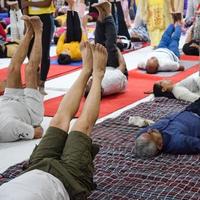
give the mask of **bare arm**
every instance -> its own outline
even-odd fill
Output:
[[[125,72],[126,67],[126,63],[124,58],[122,54],[118,48],[118,59],[119,65],[118,69],[123,73]]]
[[[187,37],[186,38],[185,43],[189,43],[192,39],[193,26],[191,26],[188,31]]]
[[[36,127],[34,129],[34,139],[38,139],[42,137],[43,133],[43,128],[40,126]]]

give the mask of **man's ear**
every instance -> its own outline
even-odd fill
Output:
[[[161,91],[163,92],[166,92],[167,91],[163,86]]]
[[[161,143],[157,143],[156,145],[158,150],[161,151],[163,147],[163,144]]]

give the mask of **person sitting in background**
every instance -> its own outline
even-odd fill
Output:
[[[83,65],[82,70],[79,76],[72,86],[63,98],[55,115],[52,119],[46,133],[30,157],[28,167],[24,173],[12,180],[3,184],[0,188],[0,199],[5,200],[17,199],[22,200],[70,200],[86,200],[89,195],[96,187],[96,185],[93,181],[94,166],[93,161],[99,150],[98,145],[92,143],[92,139],[90,137],[93,127],[98,117],[101,98],[101,82],[103,78],[105,70],[105,66],[107,61],[107,53],[105,48],[101,44],[91,45],[87,42],[81,44],[81,49],[83,61]],[[78,110],[88,79],[93,74],[93,80],[91,89],[85,102],[80,116],[73,125],[69,132],[70,123]]]
[[[183,49],[184,54],[189,55],[199,56],[200,54],[200,23],[200,6],[196,14],[195,20],[193,24],[188,31],[188,34],[184,45],[182,51]]]
[[[42,123],[44,111],[43,106],[43,97],[38,90],[38,66],[41,60],[42,51],[41,42],[42,28],[42,24],[40,20],[37,16],[29,18],[28,16],[24,16],[25,23],[27,28],[26,33],[19,46],[17,50],[11,60],[8,71],[8,75],[4,94],[0,98],[0,108],[1,106],[0,115],[0,142],[8,142],[15,141],[21,139],[26,139],[41,138],[42,136],[43,130],[40,124]],[[35,35],[35,38],[29,62],[25,69],[25,81],[26,87],[24,90],[22,85],[21,76],[21,66],[23,62],[27,55],[28,48],[33,34]]]
[[[174,83],[170,80],[162,80],[157,83],[154,84],[153,89],[153,93],[155,97],[159,97],[176,98],[176,99],[188,101],[193,102],[200,98],[200,78],[198,74],[194,75],[196,76],[192,75],[191,77],[188,77],[180,82],[176,84],[172,84]]]
[[[81,41],[85,41],[87,40],[87,36],[83,33],[81,26],[81,23],[79,17],[78,12],[75,11],[75,2],[72,0],[70,0],[68,1],[69,9],[67,12],[66,32],[63,33],[58,40],[56,49],[56,53],[58,57],[58,63],[61,64],[68,64],[72,62],[73,61],[81,60],[80,43]]]
[[[160,153],[177,154],[196,154],[200,153],[200,98],[198,100],[192,103],[184,109],[184,110],[162,118],[156,122],[152,125],[145,128],[141,130],[137,136],[135,143],[135,150],[136,156],[145,158],[156,156]]]
[[[117,93],[124,92],[127,86],[128,73],[123,55],[122,54],[117,47],[116,43],[117,39],[117,35],[113,18],[111,14],[111,4],[107,1],[103,1],[101,2],[93,5],[97,9],[99,14],[98,19],[96,24],[95,35],[95,43],[99,43],[105,46],[107,50],[108,54],[108,60],[106,68],[106,71],[101,85],[102,89],[102,96],[105,96]],[[88,91],[89,93],[91,83],[92,83],[92,76],[88,83],[88,88],[87,86],[85,94],[87,97]]]
[[[152,52],[148,54],[145,60],[138,64],[138,69],[146,70],[146,72],[150,74],[154,74],[160,71],[183,71],[184,67],[180,65],[180,61],[179,59],[180,55],[178,47],[179,47],[179,42],[181,34],[181,19],[179,19],[174,23],[176,24],[170,24],[164,33],[160,42],[157,48]]]

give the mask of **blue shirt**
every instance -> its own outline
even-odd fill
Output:
[[[139,133],[137,137],[148,130],[149,129],[156,129],[162,134],[163,140],[163,147],[162,151],[166,153],[179,154],[191,154],[200,153],[200,117],[196,114],[192,112],[186,111],[181,111],[183,112],[176,113],[163,118],[151,126],[148,127],[144,129]]]

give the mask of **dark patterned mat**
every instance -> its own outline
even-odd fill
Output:
[[[187,104],[186,102],[162,98],[158,98],[151,102],[141,104],[136,107],[124,112],[118,117],[113,119],[109,119],[101,123],[96,125],[93,131],[93,141],[101,145],[101,149],[95,160],[95,168],[96,170],[94,178],[97,184],[97,188],[91,195],[89,199],[108,200],[112,199],[116,200],[139,199],[164,199],[168,200],[175,199],[179,200],[180,199],[200,199],[200,156],[196,155],[166,155],[162,154],[158,157],[144,160],[136,158],[134,154],[134,145],[135,135],[139,129],[127,123],[130,116],[138,115],[145,118],[151,119],[155,121],[167,114],[184,109]],[[0,178],[0,184],[10,179],[14,178],[16,174],[16,170],[20,173],[24,163],[21,163],[7,170]]]

